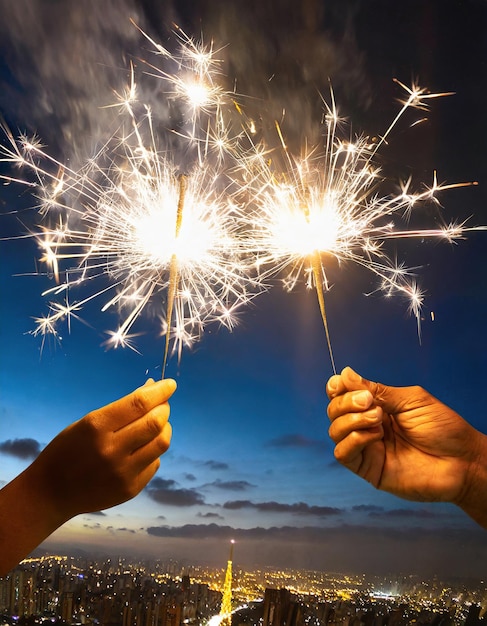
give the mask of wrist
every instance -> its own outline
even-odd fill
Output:
[[[4,575],[35,548],[55,530],[67,520],[49,495],[49,491],[46,487],[42,469],[36,466],[36,461],[7,485],[0,492],[0,576]]]
[[[455,503],[480,525],[487,529],[487,436],[477,431],[476,432],[475,442],[472,448],[472,456],[467,469],[465,477],[465,483],[459,498]]]
[[[20,482],[19,488],[23,498],[23,503],[22,508],[26,511],[30,509],[36,510],[36,514],[41,518],[46,536],[69,519],[69,515],[65,514],[62,506],[59,506],[59,499],[56,493],[53,477],[47,470],[39,457],[17,478]]]

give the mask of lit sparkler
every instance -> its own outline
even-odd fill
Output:
[[[428,230],[397,229],[393,221],[393,216],[408,218],[414,207],[426,201],[436,201],[437,192],[471,183],[440,185],[435,175],[431,186],[416,194],[410,191],[411,179],[402,184],[399,194],[380,196],[379,186],[383,180],[380,169],[375,163],[377,152],[405,111],[411,107],[426,108],[428,99],[448,94],[432,94],[416,86],[410,88],[398,83],[409,93],[401,109],[380,140],[374,141],[362,135],[353,141],[341,139],[337,130],[340,122],[332,92],[330,104],[325,103],[325,146],[310,151],[301,158],[294,157],[288,150],[280,126],[276,124],[281,149],[269,151],[257,145],[244,165],[247,184],[245,189],[254,212],[253,246],[257,257],[257,265],[266,276],[285,271],[284,286],[291,291],[303,276],[308,287],[316,290],[333,368],[335,367],[323,294],[329,289],[327,267],[333,259],[340,264],[351,261],[371,271],[379,280],[379,289],[389,295],[400,293],[408,299],[410,312],[416,317],[420,333],[420,318],[424,295],[417,283],[413,271],[389,257],[384,246],[385,240],[413,237],[431,237],[452,241],[463,236],[470,229],[463,224],[452,224]]]
[[[206,324],[215,321],[231,329],[236,323],[236,310],[262,288],[261,281],[251,275],[242,232],[247,218],[231,197],[221,157],[232,152],[219,106],[214,123],[198,134],[180,135],[197,147],[197,163],[188,163],[187,148],[162,152],[158,148],[151,112],[146,106],[142,120],[135,112],[136,88],[133,67],[130,84],[119,100],[120,114],[129,118],[129,132],[119,132],[80,170],[73,170],[46,154],[38,141],[22,137],[17,142],[7,130],[9,145],[2,147],[2,161],[29,169],[34,181],[11,177],[5,179],[34,186],[39,200],[40,213],[45,216],[45,223],[33,234],[42,252],[42,260],[57,283],[42,295],[65,299],[51,302],[47,316],[37,318],[34,334],[57,334],[58,323],[78,315],[80,310],[92,300],[103,300],[101,311],[117,311],[121,321],[119,328],[110,332],[106,345],[133,347],[134,325],[142,312],[154,303],[166,338],[163,374],[168,354],[169,338],[174,337],[174,346],[180,355],[183,345],[190,345],[201,336]],[[211,51],[198,54],[198,47],[186,41],[177,62],[187,72],[189,59],[199,78],[207,82],[211,77]],[[193,111],[209,105],[199,92],[198,100],[192,101]],[[88,289],[88,295],[76,301],[71,300],[74,289]],[[176,156],[183,152],[182,164],[177,163]],[[182,78],[173,81],[182,89]]]

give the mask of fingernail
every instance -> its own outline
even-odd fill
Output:
[[[327,384],[328,390],[333,393],[334,392],[337,390],[337,382],[336,378],[332,377],[333,378],[330,378]]]
[[[366,390],[361,390],[354,394],[353,398],[355,405],[361,408],[365,408],[371,405],[372,400],[372,396],[370,392]]]
[[[367,414],[366,413],[365,418],[369,423],[373,423],[374,424],[382,421],[382,415],[375,410],[376,411],[371,414]]]

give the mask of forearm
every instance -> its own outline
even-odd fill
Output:
[[[483,527],[487,529],[487,435],[478,433],[475,443],[473,460],[469,467],[464,489],[459,500],[455,503],[461,508],[474,520]]]
[[[46,495],[42,476],[39,476],[34,463],[0,491],[0,576],[4,576],[55,530],[66,521],[62,513],[56,509]]]

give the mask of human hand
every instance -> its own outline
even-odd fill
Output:
[[[466,509],[465,502],[471,498],[470,486],[475,483],[481,457],[485,450],[486,437],[473,428],[459,415],[419,386],[403,387],[392,387],[366,380],[347,367],[340,374],[331,377],[327,385],[327,393],[330,399],[328,413],[331,423],[329,434],[336,445],[335,456],[339,462],[378,488],[407,499],[422,501],[453,501]]]
[[[57,525],[80,513],[99,510],[119,504],[137,495],[155,474],[160,464],[160,457],[169,447],[172,431],[168,420],[170,412],[168,400],[177,387],[175,381],[167,379],[156,382],[150,380],[130,394],[104,407],[90,413],[80,420],[70,425],[54,438],[27,470],[31,487],[35,488],[44,508],[49,506],[53,515],[58,514]]]

